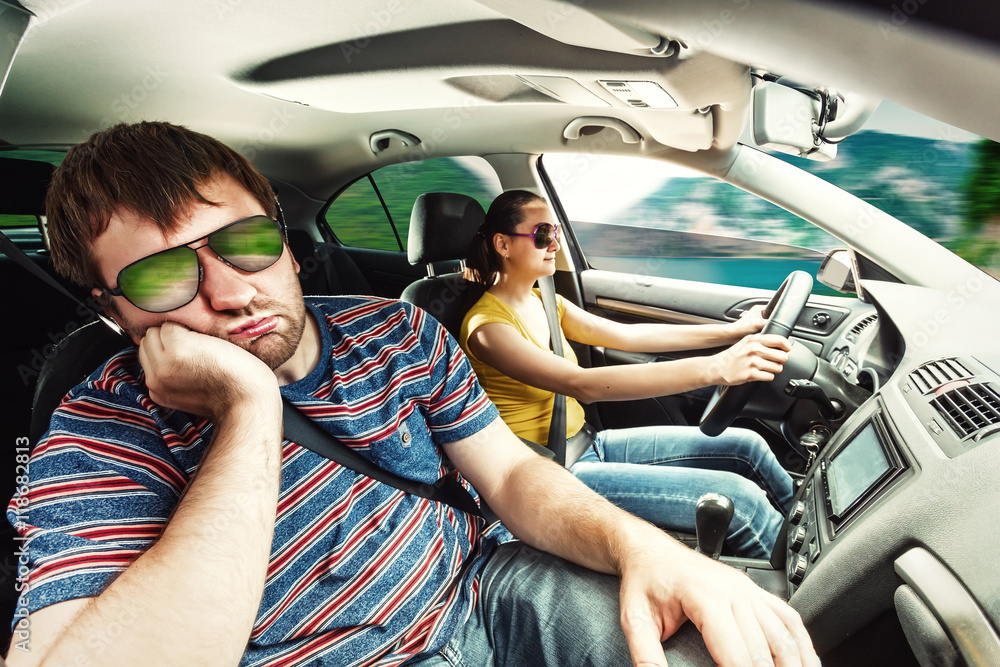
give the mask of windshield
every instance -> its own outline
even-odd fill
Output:
[[[710,176],[654,160],[593,154],[546,154],[543,164],[591,267],[600,269],[772,289],[793,269],[803,269],[814,275],[826,252],[845,243],[784,209]],[[776,153],[777,157],[815,175],[868,202],[938,242],[995,277],[1000,277],[1000,145],[884,101],[863,129],[838,145],[836,158],[824,163]],[[815,292],[824,293],[825,288],[817,284]]]

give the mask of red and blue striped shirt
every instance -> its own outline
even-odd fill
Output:
[[[359,474],[286,440],[283,445],[282,479],[269,567],[260,608],[241,665],[265,667],[318,664],[355,665],[397,665],[416,654],[438,651],[467,619],[477,594],[477,574],[495,545],[510,536],[499,524],[485,533],[481,521],[449,506],[413,496]],[[15,495],[7,514],[26,541],[30,572],[20,603],[30,611],[66,600],[97,595],[159,536],[212,437],[212,424],[204,419],[160,408],[149,399],[133,348],[118,355],[70,393],[53,416],[49,432],[30,456],[27,501]],[[304,379],[281,388],[281,393],[332,434],[385,469],[415,480],[431,482],[453,471],[439,446],[476,434],[498,417],[454,339],[429,315],[403,302],[362,297],[332,297],[307,301],[322,331],[322,354],[317,368]]]

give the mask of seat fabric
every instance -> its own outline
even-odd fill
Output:
[[[460,271],[438,276],[434,274],[434,264],[446,262],[451,263],[464,259],[472,240],[485,218],[485,213],[478,201],[466,195],[454,193],[426,193],[419,196],[413,206],[408,235],[408,260],[413,265],[424,263],[428,265],[429,276],[410,284],[402,293],[401,299],[419,307],[431,314],[457,339],[463,317],[486,290],[483,286],[465,279]]]

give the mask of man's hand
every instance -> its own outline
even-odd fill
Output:
[[[709,651],[717,663],[724,666],[734,665],[815,667],[821,664],[799,615],[783,601],[761,589],[743,573],[671,542],[665,549],[644,547],[623,556],[621,575],[621,623],[636,667],[667,666],[661,644],[689,619],[701,633]]]
[[[238,405],[268,395],[277,396],[277,380],[273,372],[259,359],[249,352],[225,340],[195,332],[177,323],[169,321],[158,327],[151,327],[140,343],[138,357],[146,376],[146,384],[153,401],[164,407],[206,417],[216,421]]]
[[[781,371],[791,348],[790,342],[784,337],[773,334],[753,334],[745,337],[729,348],[708,358],[709,384],[737,385],[753,381],[771,381]]]

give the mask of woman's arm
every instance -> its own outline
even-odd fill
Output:
[[[479,327],[469,336],[468,345],[475,357],[508,376],[526,384],[573,397],[585,403],[601,400],[630,400],[679,393],[714,384],[740,384],[750,381],[770,381],[786,361],[789,344],[785,337],[757,335],[746,336],[735,345],[715,355],[655,363],[591,368],[582,368],[568,360],[541,349],[524,339],[512,325],[490,322]]]
[[[696,325],[656,324],[623,324],[591,314],[571,303],[566,302],[566,309],[561,321],[563,331],[568,339],[588,345],[600,346],[633,352],[664,352],[703,349],[733,344],[745,336],[759,331],[766,321],[761,316],[762,307],[758,306],[747,311],[738,320],[728,323]]]

